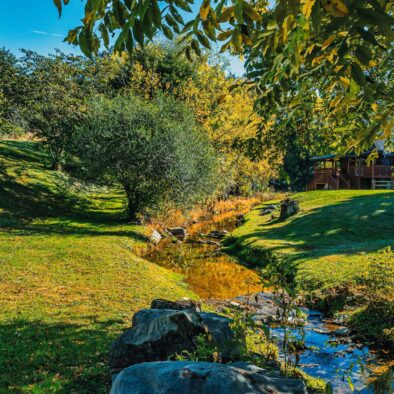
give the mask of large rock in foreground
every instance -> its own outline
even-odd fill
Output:
[[[280,394],[284,393],[303,394],[308,393],[302,380],[281,378],[278,373],[272,373],[247,363],[223,364],[203,362],[193,362],[181,361],[175,362],[165,361],[159,362],[143,363],[129,367],[116,376],[112,387],[111,394],[161,394],[165,393],[178,394],[230,394],[275,393]]]
[[[201,318],[203,324],[207,327],[207,332],[211,335],[214,345],[216,345],[221,355],[221,358],[226,361],[233,360],[238,356],[239,349],[234,346],[234,336],[230,327],[231,319],[214,313],[207,313],[201,312],[198,314]],[[145,325],[149,325],[156,319],[162,318],[164,316],[170,316],[179,313],[179,311],[168,309],[143,309],[134,314],[132,322],[133,327],[136,327]]]
[[[195,338],[200,335],[207,335],[207,329],[198,313],[191,311],[170,311],[170,314],[164,314],[148,321],[144,324],[140,324],[126,331],[114,342],[110,351],[109,359],[109,363],[111,374],[117,373],[121,370],[131,365],[144,362],[165,360],[176,353],[184,351],[193,351],[196,347]]]

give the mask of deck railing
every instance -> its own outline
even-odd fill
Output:
[[[332,169],[316,169],[314,175],[314,180],[315,184],[325,184],[329,182],[329,177],[330,177],[332,173]]]
[[[394,170],[391,166],[387,165],[369,165],[371,166],[364,165],[356,166],[349,166],[349,176],[359,176],[367,178],[388,178],[392,177]]]

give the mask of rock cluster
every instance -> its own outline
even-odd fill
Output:
[[[111,374],[114,374],[131,365],[148,361],[161,361],[166,360],[170,357],[185,351],[191,352],[196,349],[196,336],[204,335],[213,341],[213,345],[220,349],[222,358],[231,361],[233,349],[231,343],[233,338],[229,318],[213,313],[199,313],[200,307],[198,303],[189,300],[176,302],[158,299],[152,302],[152,308],[138,311],[133,317],[132,322],[133,326],[116,339],[110,351],[109,359]]]
[[[283,321],[283,310],[280,304],[278,295],[268,291],[238,297],[222,301],[212,300],[206,301],[210,304],[215,307],[216,310],[223,311],[232,307],[237,307],[248,311],[248,313],[252,319],[256,322],[260,321],[266,324],[279,323]],[[298,316],[297,311],[294,310],[289,312],[288,320],[295,324],[304,324],[306,317]]]
[[[231,329],[231,319],[215,313],[200,312],[200,303],[188,300],[174,302],[159,299],[153,301],[150,309],[139,310],[132,318],[132,327],[115,340],[110,351],[109,360],[113,383],[111,394],[123,394],[196,393],[200,394],[255,393],[307,393],[305,386],[301,380],[282,378],[278,371],[268,371],[247,363],[235,362],[240,359],[238,347],[234,345],[234,335]],[[196,338],[201,335],[206,336],[207,340],[218,350],[219,357],[225,364],[220,363],[181,361],[167,361],[175,355],[185,351],[192,352],[197,348]]]
[[[172,228],[167,228],[166,231],[172,236],[176,238],[181,241],[183,241],[187,236],[187,231],[185,228],[181,227],[174,227]]]
[[[272,204],[270,205],[266,205],[268,206],[263,207],[259,214],[261,216],[263,216],[271,214],[277,209],[277,206]]]

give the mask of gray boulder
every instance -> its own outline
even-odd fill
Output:
[[[221,231],[217,230],[213,230],[208,233],[208,234],[204,235],[211,238],[214,238],[221,239],[225,237],[228,233],[226,230]]]
[[[233,360],[237,355],[236,353],[239,349],[234,348],[233,343],[234,336],[230,327],[231,319],[214,313],[198,313],[207,329],[207,333],[211,335],[214,345],[217,346],[223,360]],[[132,321],[133,327],[151,324],[155,319],[176,314],[178,311],[167,309],[143,309],[134,314]]]
[[[265,205],[264,209],[275,210],[276,210],[277,206],[273,204],[271,204],[266,206]]]
[[[154,228],[149,238],[152,243],[157,244],[161,241],[162,237],[160,233],[155,229]]]
[[[176,301],[171,301],[163,299],[156,299],[152,301],[151,305],[151,309],[160,309],[183,310],[190,310],[199,312],[201,309],[201,303],[197,301],[189,299],[178,300]]]
[[[282,393],[305,394],[307,391],[304,384],[301,380],[284,378],[279,375],[246,363],[227,365],[217,363],[180,361],[176,362],[166,361],[137,364],[125,369],[115,377],[110,394],[162,394],[166,393],[177,394],[223,394]]]
[[[295,214],[300,210],[298,201],[297,201],[293,199],[289,198],[282,201],[280,207],[280,219],[283,220]]]
[[[196,312],[190,311],[178,311],[171,314],[165,314],[157,318],[153,319],[147,324],[138,324],[134,327],[125,331],[120,337],[115,340],[111,348],[109,356],[109,363],[111,374],[116,373],[125,368],[131,365],[149,361],[154,361],[167,360],[171,355],[185,351],[192,351],[196,349],[196,345],[195,338],[199,335],[207,335],[207,328],[203,323],[202,319]]]
[[[181,227],[176,227],[172,228],[168,228],[167,231],[173,236],[179,239],[179,240],[183,240],[186,238],[187,234],[187,232],[185,228]]]

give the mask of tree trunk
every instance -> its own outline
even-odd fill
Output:
[[[61,170],[61,165],[60,165],[62,153],[63,153],[63,148],[59,148],[57,149],[53,147],[50,146],[49,148],[52,160],[51,169],[52,170],[57,171]]]
[[[58,161],[53,160],[52,162],[51,169],[52,170],[57,171],[61,170],[60,162]]]
[[[126,194],[127,200],[127,220],[130,221],[137,221],[137,215],[139,207],[139,201],[138,203],[137,193],[128,185],[123,185]]]

